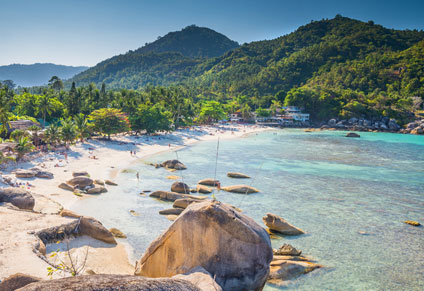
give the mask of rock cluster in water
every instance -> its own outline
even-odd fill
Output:
[[[331,119],[324,125],[320,128],[334,128],[348,130],[346,129],[357,131],[370,131],[374,130],[387,131],[398,131],[401,127],[397,123],[395,119],[391,119],[387,117],[384,117],[378,120],[360,119],[353,117],[353,118],[341,120],[335,119],[336,118]]]

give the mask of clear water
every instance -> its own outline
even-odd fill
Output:
[[[307,133],[300,130],[280,130],[252,135],[241,139],[221,141],[220,145],[217,175],[223,185],[246,183],[260,189],[261,193],[246,195],[221,192],[216,195],[219,200],[233,204],[262,225],[262,218],[267,211],[277,214],[308,233],[301,236],[272,239],[273,248],[288,242],[326,267],[292,281],[283,287],[267,286],[267,290],[289,289],[302,290],[424,290],[424,228],[406,225],[402,222],[408,219],[424,222],[424,136],[377,133],[361,133],[361,138],[344,138],[345,132],[334,132],[330,131]],[[138,195],[143,190],[168,190],[174,181],[165,178],[169,175],[183,175],[184,182],[194,186],[198,180],[214,176],[217,141],[198,143],[191,147],[150,157],[133,165],[116,178],[120,186],[98,197],[81,201],[75,208],[78,212],[96,216],[109,227],[117,227],[128,235],[128,243],[133,248],[132,259],[138,259],[151,241],[171,224],[167,218],[158,214],[159,210],[171,207],[169,203]],[[171,173],[163,169],[156,169],[145,164],[177,157],[188,166],[188,170]],[[252,175],[252,180],[233,180],[225,176],[228,171],[237,171]],[[140,172],[140,183],[135,178],[136,171]],[[135,210],[140,216],[130,215],[130,210]]]

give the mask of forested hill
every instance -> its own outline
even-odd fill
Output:
[[[79,85],[86,85],[93,82],[99,85],[103,82],[107,84],[109,88],[138,88],[148,84],[159,85],[157,84],[167,85],[184,80],[191,77],[191,69],[196,65],[200,63],[206,58],[215,57],[220,56],[233,49],[239,47],[238,43],[215,31],[208,28],[203,28],[192,25],[176,32],[171,32],[153,42],[146,45],[134,51],[129,51],[128,53],[112,57],[98,64],[94,67],[78,75],[70,81],[74,81]]]
[[[62,79],[66,79],[70,78],[79,73],[87,69],[89,67],[84,67],[82,66],[78,67],[59,65],[48,63],[38,63],[34,64],[27,65],[19,64],[15,64],[4,66],[0,66],[0,80],[12,80],[16,85],[25,87],[46,85],[52,76],[57,76]]]
[[[240,45],[236,42],[231,40],[226,36],[208,28],[194,26],[193,24],[179,31],[169,33],[155,41],[140,48],[135,51],[137,53],[143,53],[154,52],[158,53],[165,52],[178,52],[187,57],[194,58],[203,58],[218,57]]]
[[[140,88],[148,84],[163,85],[181,84],[195,91],[197,95],[223,100],[238,97],[248,98],[251,108],[268,108],[272,100],[277,100],[282,103],[301,106],[311,113],[314,119],[324,119],[331,116],[349,117],[347,116],[381,115],[396,116],[410,107],[412,96],[424,97],[424,32],[415,30],[397,30],[385,28],[370,21],[364,22],[337,15],[334,19],[315,21],[300,27],[292,33],[272,40],[257,41],[243,45],[215,58],[191,58],[178,52],[142,52],[143,48],[105,61],[72,79],[80,86],[93,82],[100,86],[103,81],[107,88]],[[145,51],[151,50],[156,46],[164,48],[171,33],[146,47]],[[190,44],[189,39],[180,42]]]

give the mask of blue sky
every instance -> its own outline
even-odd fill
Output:
[[[171,31],[179,30],[188,25],[194,24],[211,28],[240,43],[273,38],[293,31],[299,26],[314,20],[333,17],[337,14],[365,21],[372,20],[389,28],[404,29],[424,29],[424,0],[359,0],[353,1],[331,0],[261,0],[255,1],[245,0],[106,0],[0,0],[0,65],[19,63],[49,62],[68,65],[93,65],[109,57],[135,49]]]

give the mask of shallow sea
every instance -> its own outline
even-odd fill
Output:
[[[216,193],[217,199],[239,207],[246,214],[262,225],[262,218],[267,211],[277,214],[308,233],[297,237],[281,237],[271,241],[274,248],[289,242],[325,267],[279,287],[267,285],[266,290],[292,289],[297,290],[424,290],[424,227],[414,227],[403,223],[404,220],[415,220],[424,223],[424,136],[383,133],[360,133],[362,138],[345,138],[346,132],[328,131],[307,133],[294,129],[285,129],[254,134],[240,139],[220,141],[217,168],[217,176],[223,186],[246,183],[260,189],[261,193],[245,195],[222,192]],[[172,223],[165,217],[158,214],[159,210],[170,208],[172,204],[139,195],[142,190],[168,190],[174,181],[165,178],[170,175],[180,175],[185,183],[195,186],[198,180],[214,176],[217,141],[198,143],[175,152],[168,152],[152,156],[133,164],[119,173],[116,179],[119,186],[100,196],[82,200],[72,208],[80,213],[95,216],[108,227],[117,227],[127,234],[131,260],[139,259],[148,244]],[[178,158],[187,165],[188,170],[171,173],[163,169],[156,169],[146,163]],[[252,179],[242,181],[226,178],[227,171],[236,171],[251,175]],[[130,215],[130,210],[136,211],[138,216]],[[136,178],[136,172],[140,172],[140,182]]]

